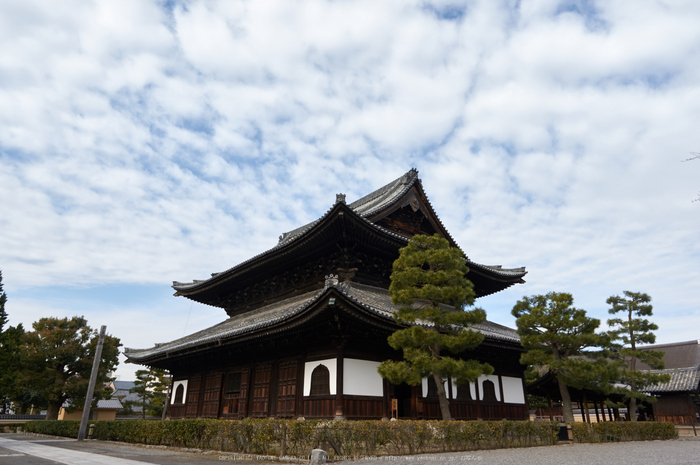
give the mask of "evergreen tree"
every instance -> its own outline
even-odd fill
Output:
[[[0,270],[0,410],[6,414],[11,400],[17,397],[22,388],[17,381],[17,375],[21,365],[21,347],[24,330],[22,324],[12,327],[4,328],[8,321],[8,315],[5,309],[5,305],[7,301],[7,296],[3,289],[2,278],[2,273]]]
[[[586,387],[597,387],[601,380],[607,379],[608,363],[601,359],[594,360],[587,357],[586,349],[605,345],[605,338],[595,333],[601,321],[587,316],[585,310],[574,308],[572,294],[551,292],[545,295],[526,297],[517,302],[512,311],[516,319],[517,330],[521,338],[521,343],[527,352],[521,355],[521,364],[545,367],[556,377],[562,399],[564,422],[574,422],[572,403],[568,386],[579,388]]]
[[[137,370],[135,374],[136,375],[135,386],[129,390],[130,392],[139,394],[140,401],[132,403],[134,405],[141,406],[142,419],[146,419],[146,415],[153,416],[161,416],[166,400],[167,380],[168,374],[164,369],[152,368],[148,370]]]
[[[83,406],[86,394],[99,335],[88,326],[85,318],[76,316],[70,319],[43,318],[32,324],[34,331],[26,333],[24,340],[23,369],[19,375],[20,383],[38,393],[48,401],[47,419],[57,419],[60,407],[68,399],[72,399],[73,408]],[[95,393],[96,398],[110,395],[102,388],[110,379],[107,374],[117,367],[120,342],[118,338],[107,335],[104,340]]]
[[[425,377],[432,376],[436,385],[443,420],[451,419],[444,383],[451,378],[458,386],[485,374],[492,374],[493,367],[474,360],[464,360],[447,356],[446,351],[456,355],[480,345],[484,336],[468,327],[485,320],[485,311],[477,308],[466,311],[465,307],[473,305],[475,297],[472,284],[465,276],[468,271],[463,253],[458,249],[450,247],[449,242],[436,234],[432,236],[415,235],[406,247],[401,249],[399,258],[394,262],[389,291],[394,305],[401,305],[394,315],[395,321],[408,327],[398,330],[388,338],[389,345],[396,350],[403,350],[404,361],[385,361],[377,368],[380,375],[395,384],[419,385]]]
[[[624,296],[612,296],[605,301],[611,306],[608,313],[613,314],[622,313],[625,318],[613,318],[608,320],[608,325],[613,329],[608,333],[611,339],[613,358],[620,362],[619,378],[621,383],[627,385],[631,388],[620,390],[629,401],[630,420],[636,421],[637,400],[654,402],[655,398],[649,398],[638,390],[646,386],[670,381],[669,375],[654,374],[637,370],[637,361],[641,361],[654,369],[664,369],[663,351],[639,350],[638,345],[643,344],[653,344],[656,339],[653,332],[659,327],[645,318],[652,315],[651,297],[644,293],[624,291]]]
[[[5,305],[7,301],[7,297],[4,291],[2,281],[2,272],[0,269],[0,334],[3,333],[4,327],[8,320],[8,316],[5,309]]]

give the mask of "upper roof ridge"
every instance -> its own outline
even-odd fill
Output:
[[[408,172],[396,179],[374,191],[349,204],[349,207],[361,216],[366,217],[390,204],[395,200],[401,197],[418,179],[418,170],[412,167]]]

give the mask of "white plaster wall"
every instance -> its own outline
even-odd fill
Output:
[[[324,365],[329,370],[330,394],[335,395],[336,394],[337,378],[337,359],[329,359],[305,363],[304,372],[304,378],[303,395],[309,397],[310,393],[311,376],[314,369],[320,365]]]
[[[421,395],[425,398],[427,396],[428,390],[428,378],[423,378],[422,381],[422,391]],[[447,394],[449,395],[448,390],[447,392],[448,387],[447,386],[447,379],[443,381],[444,388]]]
[[[384,393],[383,386],[383,380],[376,370],[380,362],[369,361],[356,359],[344,359],[343,384],[343,395],[350,395],[375,396],[382,397]]]
[[[520,378],[502,376],[501,378],[503,386],[504,403],[525,404],[525,397],[522,382]]]
[[[182,380],[180,381],[175,381],[173,384],[171,394],[171,398],[170,403],[174,405],[175,396],[178,386],[183,385],[183,403],[185,403],[187,398],[187,392],[188,380]]]
[[[483,400],[483,382],[490,379],[494,384],[496,400],[501,401],[499,383],[499,377],[496,375],[482,375],[476,380],[479,384],[479,400]]]
[[[468,382],[469,389],[471,396],[472,400],[476,398],[475,393],[475,382]],[[458,387],[454,381],[452,381],[452,391],[453,395],[452,398],[455,399],[457,398],[457,391]]]

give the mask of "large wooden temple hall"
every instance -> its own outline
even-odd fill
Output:
[[[169,370],[174,378],[168,412],[170,418],[209,418],[236,419],[246,417],[379,419],[392,417],[392,399],[399,418],[441,418],[434,382],[425,379],[422,386],[394,385],[378,376],[377,367],[382,360],[403,358],[387,344],[387,337],[400,327],[391,316],[395,310],[388,293],[392,264],[413,234],[439,234],[457,247],[430,204],[414,168],[401,177],[348,205],[343,195],[337,195],[334,205],[318,220],[280,236],[279,243],[267,251],[210,278],[189,283],[174,282],[175,295],[224,309],[229,318],[217,325],[182,338],[147,349],[125,349],[128,362]],[[454,419],[528,419],[519,337],[514,330],[488,321],[474,327],[486,336],[479,348],[459,356],[491,363],[496,372],[459,387],[448,381],[446,387]],[[467,258],[468,275],[479,298],[524,281],[525,269],[481,265]]]

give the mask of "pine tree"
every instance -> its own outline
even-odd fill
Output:
[[[34,331],[26,333],[24,339],[23,369],[19,375],[20,383],[36,392],[48,401],[47,419],[57,419],[59,409],[67,399],[71,399],[75,408],[83,405],[92,368],[93,359],[99,337],[98,333],[90,328],[84,318],[78,316],[71,318],[43,318],[32,324]],[[107,335],[104,341],[97,381],[96,399],[106,394],[102,388],[109,380],[108,374],[117,367],[120,342],[118,338]]]
[[[380,375],[395,384],[419,385],[425,377],[432,376],[436,385],[443,420],[452,420],[444,384],[450,377],[458,386],[485,374],[492,374],[493,367],[474,360],[465,360],[448,356],[446,352],[456,355],[480,345],[484,336],[468,327],[485,320],[485,311],[476,308],[466,311],[465,307],[473,305],[475,295],[472,284],[465,276],[468,271],[463,253],[458,249],[450,247],[449,242],[436,234],[432,236],[415,235],[406,247],[401,249],[399,258],[394,262],[389,290],[394,304],[401,306],[394,314],[395,321],[408,327],[396,331],[388,339],[390,346],[397,350],[403,350],[404,361],[385,361],[377,368]]]
[[[153,416],[161,416],[166,399],[167,379],[166,381],[167,374],[164,369],[152,368],[148,370],[137,370],[135,374],[136,375],[135,386],[129,391],[138,394],[140,400],[132,405],[137,405],[141,407],[141,415],[144,420],[146,415]]]
[[[0,409],[5,414],[11,399],[18,397],[22,387],[17,381],[17,374],[21,367],[21,347],[24,330],[22,324],[12,327],[4,328],[8,321],[8,315],[5,309],[5,305],[7,301],[7,296],[3,289],[2,278],[2,273],[0,270]]]
[[[547,367],[556,378],[562,400],[564,422],[574,422],[572,403],[568,386],[579,388],[586,387],[597,387],[597,380],[605,379],[609,364],[601,359],[594,360],[587,357],[586,349],[603,345],[605,341],[604,337],[595,333],[601,321],[589,317],[584,310],[573,307],[573,298],[571,294],[551,292],[545,295],[526,297],[517,302],[512,311],[516,319],[517,330],[521,338],[521,343],[527,352],[521,355],[521,363],[538,367]]]
[[[629,385],[630,389],[621,390],[629,404],[630,419],[636,422],[636,415],[637,401],[656,401],[639,392],[643,387],[663,382],[669,382],[669,375],[648,373],[637,369],[637,361],[641,361],[654,369],[664,369],[663,351],[639,350],[638,345],[643,344],[653,344],[656,339],[653,331],[657,330],[659,326],[642,317],[652,316],[651,296],[643,293],[624,291],[624,296],[612,296],[605,301],[611,306],[608,313],[615,314],[622,312],[625,317],[609,319],[607,323],[613,329],[608,333],[611,338],[613,358],[621,362],[619,375],[621,384]]]
[[[5,305],[7,300],[6,294],[3,289],[2,278],[2,272],[0,269],[0,334],[4,333],[4,326],[8,320],[8,316],[5,309]]]

